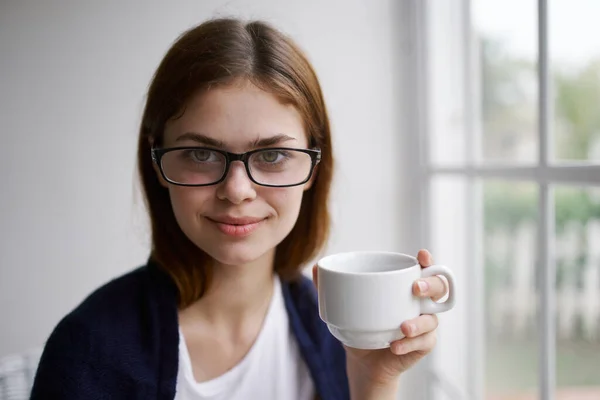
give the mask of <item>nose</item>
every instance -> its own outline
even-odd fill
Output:
[[[247,200],[251,200],[257,197],[254,185],[250,179],[243,163],[239,161],[231,162],[228,173],[223,182],[218,186],[217,193],[217,197],[221,200],[227,200],[234,204],[240,204]]]

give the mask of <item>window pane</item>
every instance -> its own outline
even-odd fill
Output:
[[[458,2],[449,1],[429,1],[428,6],[427,36],[428,40],[427,63],[428,70],[424,72],[427,85],[427,105],[429,144],[429,151],[432,165],[463,165],[466,161],[466,110],[465,106],[466,90],[465,77],[466,59],[464,55],[466,50],[463,38],[464,22]]]
[[[486,366],[486,398],[496,400],[536,399],[538,388],[538,350],[539,336],[537,320],[535,267],[537,234],[537,220],[538,190],[536,184],[515,182],[488,181],[483,184],[484,239],[483,248],[485,264]]]
[[[600,25],[597,20],[600,15],[600,2],[596,0],[555,0],[549,2],[549,46],[554,88],[554,118],[555,156],[557,160],[581,160],[600,161]]]
[[[472,323],[470,311],[470,303],[466,301],[469,297],[467,282],[468,277],[467,272],[469,257],[472,257],[472,246],[467,245],[466,234],[468,215],[467,204],[467,181],[465,177],[459,176],[434,176],[432,180],[430,196],[431,207],[430,212],[430,218],[431,228],[430,232],[431,242],[429,249],[432,253],[436,261],[451,268],[458,282],[457,301],[453,310],[438,315],[440,323],[438,331],[438,344],[435,349],[434,356],[436,383],[433,388],[435,400],[449,400],[462,397],[452,395],[456,393],[462,394],[470,387],[468,366],[470,337],[473,330],[469,328]]]
[[[600,399],[600,246],[600,188],[557,187],[555,191],[556,222],[557,310],[557,400],[584,399]]]
[[[484,162],[529,164],[537,162],[538,153],[537,122],[537,0],[475,0],[472,12],[477,38],[477,69],[479,73],[478,79],[479,109],[481,128],[481,157]]]

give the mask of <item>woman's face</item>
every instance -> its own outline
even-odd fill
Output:
[[[200,187],[187,187],[168,184],[159,173],[162,184],[168,188],[175,217],[182,230],[193,243],[222,265],[243,265],[272,254],[275,248],[291,231],[298,217],[303,193],[311,183],[293,187],[279,188],[259,186],[251,181],[242,162],[233,162],[224,181],[216,185]],[[183,115],[167,124],[163,141],[164,147],[201,146],[221,148],[234,153],[242,153],[256,148],[277,147],[307,148],[307,139],[301,116],[293,106],[283,104],[273,95],[263,91],[249,83],[213,88],[195,95],[188,104]]]

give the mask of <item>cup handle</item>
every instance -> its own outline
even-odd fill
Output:
[[[435,314],[448,311],[454,307],[455,303],[455,296],[456,292],[454,275],[450,269],[443,265],[434,265],[421,269],[421,276],[422,278],[440,275],[445,277],[448,281],[449,291],[447,300],[442,303],[438,303],[429,298],[421,299],[421,314]]]

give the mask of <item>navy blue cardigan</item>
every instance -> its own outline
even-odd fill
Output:
[[[155,399],[170,400],[175,396],[178,367],[178,347],[179,343],[176,289],[170,277],[154,263],[150,263],[112,281],[98,289],[74,310],[59,322],[46,343],[35,378],[31,399],[76,400],[110,399],[115,400]],[[298,342],[301,353],[309,369],[319,397],[324,400],[339,400],[350,398],[345,366],[345,353],[343,347],[330,333],[319,317],[315,290],[311,281],[303,277],[296,282],[282,282],[282,288],[291,327]]]

